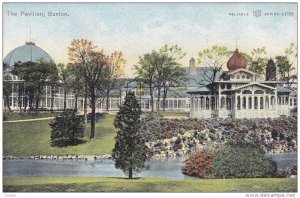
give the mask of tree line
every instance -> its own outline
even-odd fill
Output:
[[[101,98],[101,103],[106,99],[106,107],[108,111],[110,93],[115,88],[120,88],[124,86],[125,80],[121,79],[126,61],[123,56],[122,52],[115,52],[108,54],[102,49],[100,49],[90,41],[83,39],[73,39],[68,48],[69,63],[66,65],[60,63],[56,65],[52,62],[46,62],[41,59],[36,62],[16,62],[11,72],[24,81],[20,82],[16,86],[18,94],[18,105],[21,111],[38,111],[40,104],[40,99],[44,93],[43,87],[48,84],[51,89],[51,104],[50,110],[53,110],[55,93],[57,95],[58,87],[62,88],[64,97],[63,110],[66,111],[67,107],[67,93],[72,92],[75,97],[75,110],[77,110],[77,101],[78,97],[84,97],[84,114],[87,119],[87,108],[90,104],[91,112],[91,139],[95,138],[95,119],[96,101]],[[150,105],[151,111],[155,111],[154,97],[158,104],[155,110],[160,111],[160,103],[162,99],[163,112],[165,109],[167,96],[170,90],[185,87],[186,82],[191,78],[183,69],[180,63],[187,54],[179,46],[175,45],[171,46],[165,45],[158,50],[154,50],[139,57],[139,61],[134,67],[136,74],[134,81],[139,82],[141,92],[142,87],[148,89],[150,97]],[[209,87],[211,83],[217,80],[222,69],[232,52],[225,46],[215,46],[199,51],[197,61],[202,67],[203,71],[201,79],[194,79],[200,87],[205,86],[212,89],[214,87]],[[281,80],[287,81],[290,86],[290,81],[296,79],[296,76],[291,74],[295,68],[293,65],[297,56],[296,51],[296,47],[293,42],[289,48],[285,49],[283,55],[277,56],[275,58]],[[260,75],[264,74],[268,58],[266,56],[267,54],[265,46],[260,48],[253,49],[250,54],[242,54],[248,59],[249,70],[254,72]],[[10,111],[9,98],[11,94],[12,85],[10,81],[4,76],[3,90],[4,104]],[[9,68],[4,64],[3,69]]]

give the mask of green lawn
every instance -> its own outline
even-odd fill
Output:
[[[61,114],[62,113],[52,113],[48,112],[50,113],[4,113],[3,115],[3,119],[4,121],[21,120],[31,119],[40,118],[50,117],[54,117]]]
[[[281,178],[247,179],[215,179],[207,180],[201,179],[171,180],[156,178],[142,178],[130,180],[122,178],[80,177],[4,177],[3,184],[3,192],[297,192],[297,178]]]
[[[173,112],[160,112],[160,114],[162,114],[164,116],[184,116],[189,117],[190,115],[190,113],[188,112],[175,111]],[[151,114],[151,112],[142,112],[142,115],[146,115]]]
[[[89,142],[75,146],[71,146],[59,148],[50,146],[50,137],[51,129],[49,125],[48,125],[51,120],[35,121],[28,122],[10,123],[3,123],[3,155],[6,156],[12,155],[13,156],[46,155],[100,155],[107,154],[111,153],[114,146],[114,138],[116,135],[116,130],[113,125],[114,115],[107,115],[105,119],[97,123],[96,128],[96,137],[93,141],[89,141],[90,132],[87,130],[86,139]],[[88,123],[87,128],[88,129],[91,127]]]

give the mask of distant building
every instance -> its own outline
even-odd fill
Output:
[[[228,71],[220,71],[216,73],[216,79],[212,84],[209,78],[213,74],[211,68],[207,67],[196,67],[195,59],[191,58],[189,62],[189,67],[182,67],[188,77],[188,80],[183,87],[174,87],[170,89],[167,96],[165,106],[165,111],[177,111],[190,112],[191,117],[200,118],[210,118],[214,117],[223,118],[229,117],[236,118],[277,117],[281,115],[290,115],[290,110],[297,106],[297,94],[296,90],[283,86],[284,82],[276,81],[276,67],[273,60],[269,60],[266,70],[266,76],[265,80],[259,79],[257,75],[247,70],[247,61],[237,50],[227,62]],[[32,42],[26,42],[26,44],[14,49],[4,58],[3,63],[7,65],[7,69],[3,73],[3,80],[11,82],[12,90],[9,100],[10,109],[17,111],[24,107],[24,96],[18,94],[19,87],[24,81],[11,74],[13,67],[16,62],[36,62],[40,59],[53,63],[53,59],[42,49],[37,46]],[[98,98],[96,105],[97,111],[103,111],[107,109],[110,111],[117,111],[124,98],[126,91],[130,89],[135,92],[137,97],[141,104],[142,111],[151,111],[149,89],[144,85],[140,84],[132,79],[127,79],[127,81],[121,89],[113,89],[107,103],[106,98]],[[63,109],[64,100],[62,87],[52,87],[50,84],[43,87],[43,94],[40,99],[39,108],[47,110],[51,109],[51,104],[53,110],[59,110]],[[67,95],[67,108],[75,108],[75,103],[79,111],[83,110],[84,98],[79,96],[76,103],[74,94],[70,91]],[[163,104],[162,97],[159,103],[157,99],[158,93],[154,88],[154,109],[158,108],[163,109]]]
[[[214,89],[208,89],[205,87],[188,92],[191,96],[191,107],[190,116],[196,118],[266,118],[270,117],[271,118],[282,116],[289,116],[292,109],[297,106],[297,94],[296,90],[286,86],[284,86],[285,83],[276,80],[276,67],[272,59],[269,60],[266,69],[266,78],[262,79],[254,73],[248,70],[247,69],[247,60],[236,50],[227,63],[228,71],[223,71],[218,80],[215,81],[206,87],[214,87]]]

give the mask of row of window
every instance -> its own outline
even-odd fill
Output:
[[[242,79],[249,79],[252,77],[248,74],[235,74],[237,75],[233,74],[231,75],[231,79],[239,79],[237,80]]]

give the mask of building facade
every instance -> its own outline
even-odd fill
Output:
[[[297,93],[295,89],[285,86],[285,83],[276,80],[276,68],[273,60],[270,59],[266,68],[266,78],[263,79],[247,69],[247,60],[236,50],[227,63],[228,71],[223,71],[219,79],[210,84],[211,89],[207,89],[206,87],[192,91],[188,91],[191,95],[191,107],[190,116],[196,118],[232,118],[236,119],[245,118],[272,118],[282,116],[290,116],[292,109],[296,108],[297,104]]]
[[[256,118],[277,117],[282,115],[289,116],[292,109],[296,108],[297,104],[297,93],[295,89],[284,86],[284,83],[276,80],[276,67],[274,61],[270,59],[266,68],[266,78],[262,79],[254,73],[247,69],[247,60],[236,50],[227,63],[228,71],[220,71],[215,74],[218,79],[209,84],[209,76],[213,74],[211,68],[205,67],[197,67],[193,58],[189,61],[189,67],[182,67],[189,79],[184,87],[172,87],[168,93],[164,106],[162,98],[158,100],[158,92],[154,89],[154,110],[158,109],[168,111],[173,111],[190,112],[190,116],[196,118]],[[42,49],[37,46],[32,42],[26,42],[26,44],[13,50],[4,58],[3,63],[8,66],[3,72],[3,79],[11,84],[11,92],[8,101],[11,110],[16,111],[21,111],[25,105],[25,96],[21,95],[19,91],[25,82],[17,76],[10,74],[13,67],[16,62],[37,62],[40,58],[50,62],[54,60]],[[127,79],[123,87],[112,90],[108,99],[106,97],[97,99],[96,108],[96,112],[109,111],[118,111],[120,104],[122,104],[126,91],[130,90],[134,92],[141,105],[142,111],[151,111],[151,102],[149,90],[144,86],[133,80]],[[47,110],[62,110],[64,106],[64,91],[62,87],[58,86],[52,86],[46,84],[43,88],[42,96],[40,97],[39,108]],[[84,101],[84,97],[77,97],[69,90],[66,99],[66,104],[67,108],[72,109],[76,107],[79,111],[83,111]],[[199,87],[199,82],[206,82],[204,86]],[[3,99],[3,106],[5,111],[6,106]]]

